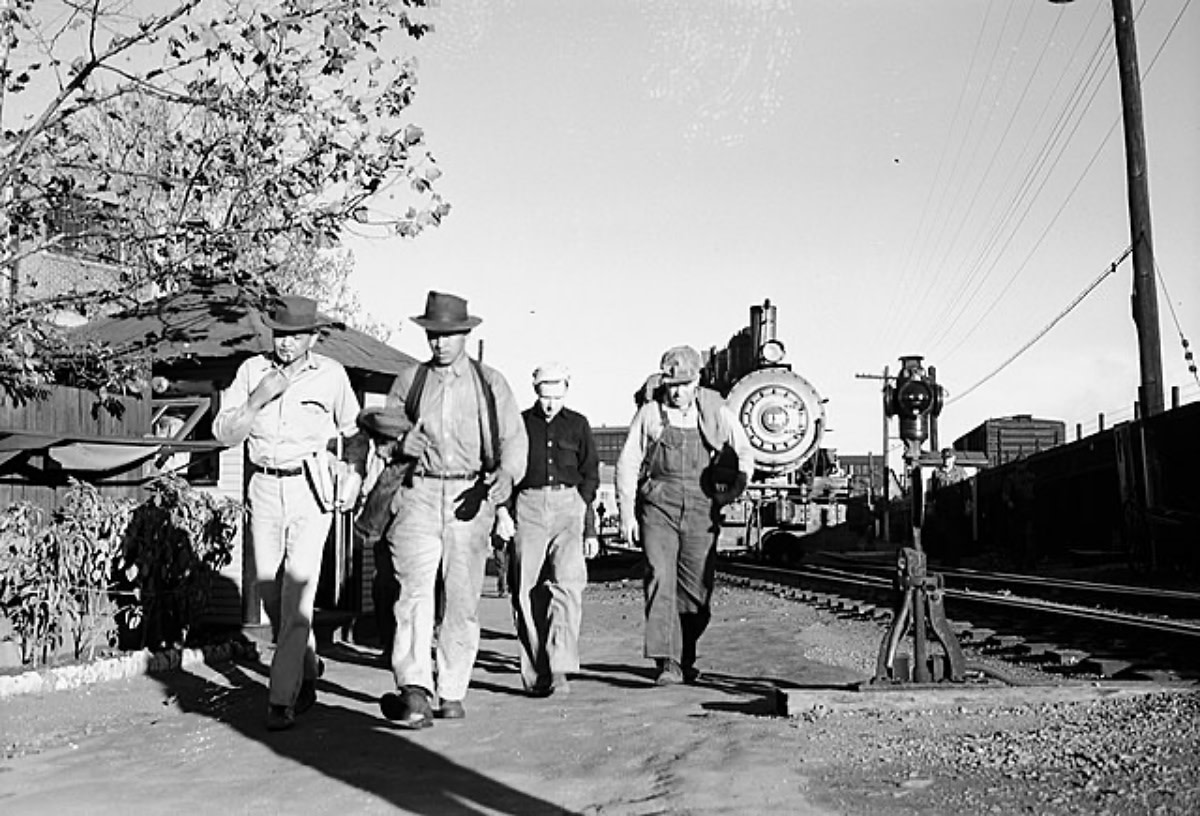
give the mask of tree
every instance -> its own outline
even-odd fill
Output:
[[[349,281],[354,265],[354,255],[347,247],[303,252],[294,261],[280,266],[272,276],[272,281],[278,290],[310,297],[319,302],[324,312],[352,327],[386,342],[394,329],[370,316]]]
[[[0,0],[0,120],[5,125],[0,150],[0,264],[11,280],[20,259],[72,243],[117,266],[117,286],[18,300],[10,296],[0,324],[0,387],[20,399],[50,380],[62,339],[44,317],[64,304],[83,309],[128,298],[133,291],[179,291],[199,277],[228,279],[248,287],[263,287],[303,254],[336,246],[347,223],[365,219],[368,208],[399,235],[412,236],[440,222],[450,209],[432,186],[440,174],[419,127],[403,119],[416,85],[415,62],[399,55],[406,38],[421,38],[430,28],[413,16],[429,0],[174,0],[165,11],[157,0]],[[63,212],[75,226],[60,230]],[[107,370],[100,356],[99,380]]]

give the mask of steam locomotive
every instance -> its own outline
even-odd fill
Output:
[[[785,346],[777,339],[776,307],[769,300],[750,309],[750,323],[733,336],[724,348],[711,348],[706,354],[702,382],[722,394],[740,421],[755,452],[755,474],[742,501],[728,514],[726,523],[743,527],[738,546],[724,549],[744,549],[767,560],[783,560],[797,538],[842,520],[849,491],[849,477],[841,471],[834,452],[821,447],[826,422],[824,402],[814,386],[785,362]]]

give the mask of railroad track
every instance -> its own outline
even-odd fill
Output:
[[[1195,621],[1155,617],[1095,607],[1096,593],[1087,605],[1067,604],[1042,598],[1014,596],[1007,587],[999,592],[949,586],[945,591],[945,610],[964,646],[1025,663],[1035,663],[1050,671],[1121,678],[1200,679],[1200,626]],[[780,568],[725,558],[717,569],[736,580],[822,604],[841,612],[887,620],[896,598],[890,569],[845,569],[815,564]]]
[[[1023,574],[1005,573],[942,567],[931,564],[929,570],[942,575],[947,589],[968,590],[982,593],[1003,594],[1138,615],[1155,615],[1177,620],[1200,622],[1200,593],[1075,580]],[[890,577],[895,567],[894,563],[870,561],[837,553],[815,553],[805,566],[823,566],[858,573]]]

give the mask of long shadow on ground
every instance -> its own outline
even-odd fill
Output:
[[[314,707],[303,715],[295,729],[272,734],[263,728],[267,699],[264,677],[266,667],[258,663],[222,663],[211,667],[222,674],[233,690],[183,671],[170,672],[158,677],[181,710],[202,715],[226,725],[246,738],[260,742],[280,756],[309,767],[331,779],[362,790],[406,812],[434,816],[477,816],[482,813],[571,816],[571,811],[515,789],[461,765],[417,743],[418,736],[393,727],[384,719],[323,701],[340,697],[366,702],[374,700],[360,693],[322,680],[318,686],[323,696]]]

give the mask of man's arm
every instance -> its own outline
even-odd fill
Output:
[[[739,471],[743,473],[749,481],[755,471],[754,450],[744,429],[734,413],[728,406],[722,405],[720,409],[724,416],[724,420],[730,432],[730,444],[737,456]]]
[[[511,478],[514,485],[523,479],[527,467],[528,451],[528,437],[522,416],[509,385],[502,376],[497,375],[493,384],[493,391],[495,395],[500,437],[499,465]]]
[[[240,365],[231,384],[222,395],[222,409],[213,420],[213,435],[223,445],[232,446],[242,443],[248,437],[254,422],[262,408],[281,395],[288,385],[288,379],[276,369],[268,367],[259,382],[251,388],[250,379],[261,358],[250,358]]]
[[[616,495],[619,513],[623,519],[633,517],[635,499],[638,478],[645,455],[648,436],[647,425],[650,416],[657,416],[657,404],[652,402],[641,407],[632,419],[629,431],[616,467]]]
[[[360,478],[364,477],[366,472],[366,463],[369,452],[369,443],[365,434],[358,432],[356,420],[360,410],[360,404],[354,392],[345,369],[339,363],[335,397],[333,401],[333,419],[338,432],[343,438],[343,458]]]
[[[594,500],[600,482],[599,471],[599,459],[591,426],[586,418],[579,414],[581,422],[581,443],[579,465],[580,472],[583,480],[579,487],[579,492],[584,501],[590,508]]]
[[[506,501],[511,494],[512,487],[524,478],[528,457],[528,437],[524,422],[514,396],[506,380],[497,371],[484,369],[495,397],[500,439],[499,470],[494,479],[488,496],[491,500],[498,503]]]
[[[416,364],[397,374],[385,398],[385,407],[406,412],[406,402],[420,364]],[[410,418],[414,425],[398,438],[397,450],[404,456],[413,459],[418,459],[430,442],[423,429],[419,416]]]

